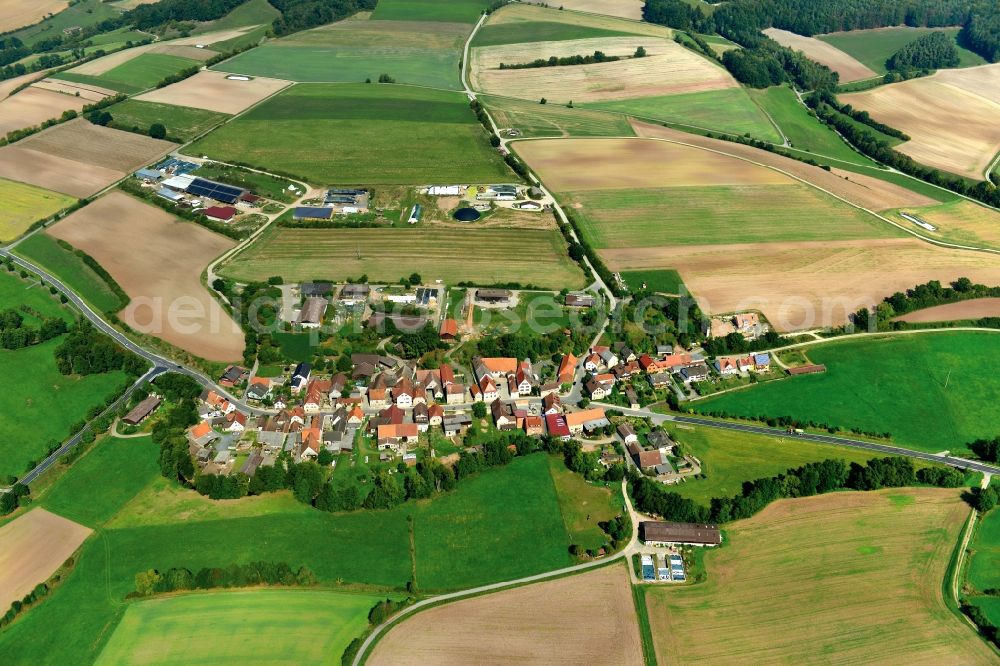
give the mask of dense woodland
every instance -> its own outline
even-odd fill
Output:
[[[914,70],[929,70],[947,67],[957,67],[960,61],[958,51],[953,41],[945,32],[933,32],[905,45],[886,62],[886,68],[903,72],[908,72]]]
[[[272,28],[275,34],[280,36],[306,29],[341,19],[360,11],[372,11],[375,7],[378,0],[269,0],[270,4],[280,11],[283,15],[273,21]]]

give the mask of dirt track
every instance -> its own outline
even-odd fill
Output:
[[[35,508],[0,528],[0,608],[7,609],[13,601],[21,599],[38,584],[47,580],[80,545],[91,533],[91,529],[40,508]]]
[[[367,663],[373,666],[434,664],[438,666],[477,664],[606,664],[620,666],[643,664],[643,656],[636,615],[626,570],[619,564],[578,575],[459,601],[421,612],[393,628],[376,646]]]
[[[153,335],[202,358],[212,361],[234,361],[241,357],[244,346],[244,334],[200,282],[200,275],[206,265],[234,245],[233,241],[194,224],[179,221],[160,209],[120,192],[111,192],[50,228],[49,233],[90,254],[111,274],[133,301],[120,314],[121,319],[136,330]]]

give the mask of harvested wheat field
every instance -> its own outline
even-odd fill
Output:
[[[568,66],[500,70],[490,63],[509,62],[522,62],[563,52],[565,45],[583,42],[591,44],[608,43],[617,39],[592,39],[557,42],[539,42],[514,46],[480,47],[473,50],[471,64],[472,86],[479,91],[516,98],[536,100],[544,97],[551,103],[608,101],[734,88],[739,85],[726,70],[672,41],[652,41],[648,38],[622,38],[621,42],[642,45],[655,54],[642,58],[629,58],[615,62]],[[555,52],[543,56],[539,45],[552,44],[549,50]],[[516,53],[522,50],[535,54],[522,61]],[[578,54],[583,47],[577,46],[573,51]],[[505,56],[508,60],[496,60]]]
[[[113,96],[117,93],[113,90],[89,84],[84,84],[48,78],[45,78],[32,86],[32,88],[48,90],[61,93],[92,102],[99,101],[109,96]]]
[[[981,298],[946,304],[923,309],[908,313],[902,316],[897,317],[892,321],[902,321],[910,323],[927,323],[951,321],[973,320],[988,317],[1000,317],[1000,298]]]
[[[693,586],[648,586],[645,593],[657,659],[661,663],[807,663],[979,664],[996,663],[996,656],[972,628],[946,607],[941,584],[969,509],[956,490],[922,488],[860,493],[850,492],[776,501],[753,518],[733,523],[727,528],[728,545],[705,555],[707,581]]]
[[[4,99],[9,96],[11,92],[25,84],[43,79],[50,69],[43,72],[33,72],[9,79],[0,81],[0,100]]]
[[[1000,257],[986,253],[941,248],[912,237],[842,241],[815,241],[700,245],[686,245],[680,253],[676,247],[604,249],[600,253],[612,271],[675,268],[704,311],[712,314],[752,309],[761,310],[778,330],[789,331],[842,324],[859,308],[873,305],[893,293],[933,279],[947,283],[964,276],[984,284],[1000,284]]]
[[[639,21],[642,17],[643,0],[561,0],[559,4],[560,9],[606,15]],[[537,4],[549,4],[544,2],[537,2]],[[527,0],[531,2],[536,0]]]
[[[592,14],[561,11],[551,7],[545,7],[524,3],[512,3],[498,9],[489,16],[486,25],[492,25],[543,22],[555,22],[569,25],[598,28],[656,37],[672,38],[673,30],[661,25]],[[630,0],[576,0],[580,2],[589,2],[598,3],[602,6],[613,6],[619,2],[626,2]],[[599,13],[607,14],[607,10]],[[511,28],[516,31],[517,26]]]
[[[826,66],[839,74],[841,84],[879,76],[876,72],[843,51],[819,39],[803,36],[787,31],[775,28],[770,28],[763,31],[767,36],[784,46],[803,53],[809,58]]]
[[[124,172],[81,163],[68,159],[21,147],[20,143],[0,148],[0,178],[15,180],[81,198],[88,197],[120,179],[124,176]]]
[[[872,90],[840,96],[840,101],[870,113],[873,118],[906,133],[912,139],[895,147],[899,151],[926,165],[975,179],[983,179],[983,173],[1000,149],[1000,100],[996,99],[1000,94],[990,87],[996,85],[998,65],[966,69],[958,78],[953,73],[943,72],[927,77],[879,87]]]
[[[202,71],[197,74],[172,85],[140,95],[136,99],[147,101],[202,109],[231,114],[238,114],[291,84],[287,81],[260,77],[256,77],[249,81],[229,79],[227,73],[212,71]]]
[[[38,584],[47,580],[79,547],[93,530],[40,508],[35,508],[0,528],[0,608],[8,609],[13,601],[22,599]]]
[[[557,192],[565,191],[698,186],[709,184],[731,185],[792,184],[792,179],[772,169],[737,160],[729,156],[701,149],[663,141],[624,138],[592,139],[581,138],[521,141],[514,144],[517,153],[525,160],[548,187]]]
[[[917,232],[921,235],[960,245],[1000,249],[1000,214],[995,210],[968,200],[960,200],[928,207],[917,207],[888,211],[886,215],[900,224]],[[902,212],[916,217],[937,227],[935,232],[916,226],[913,221],[902,217]]]
[[[88,253],[109,272],[131,298],[131,302],[119,315],[124,322],[140,332],[156,336],[192,354],[211,361],[232,361],[240,358],[244,347],[244,335],[238,326],[212,297],[199,279],[206,265],[233,246],[234,242],[195,224],[179,221],[164,211],[115,190],[49,228],[49,233]]]
[[[606,664],[620,666],[643,664],[643,655],[638,625],[627,571],[620,563],[587,573],[512,589],[436,607],[419,613],[392,628],[376,645],[367,662],[372,666],[398,666],[434,663],[438,665],[493,664]]]
[[[61,93],[31,86],[0,101],[0,137],[9,132],[38,125],[47,120],[59,117],[66,110],[80,111],[88,100]]]
[[[838,169],[830,171],[750,146],[691,134],[640,121],[632,121],[633,128],[639,137],[657,138],[700,147],[774,168],[825,190],[855,205],[875,211],[908,206],[927,206],[935,204],[934,200],[905,188],[880,179]],[[519,152],[523,144],[517,144]]]
[[[126,173],[146,165],[174,149],[176,144],[128,132],[95,125],[81,117],[55,126],[18,142],[19,147],[60,157],[82,163]]]
[[[0,33],[4,33],[37,23],[50,14],[59,13],[70,4],[65,0],[33,0],[29,2],[22,0],[0,0]],[[6,608],[6,603],[1,606]]]
[[[626,58],[633,55],[638,47],[645,47],[648,56],[671,54],[675,51],[676,44],[670,40],[645,36],[623,36],[621,37],[604,37],[551,41],[540,41],[479,47],[474,49],[472,55],[472,68],[474,77],[478,72],[499,69],[501,63],[511,64],[526,63],[551,57],[565,57],[582,54],[591,54],[595,51],[602,51],[608,56],[615,56]],[[558,72],[563,72],[574,66],[552,68]]]

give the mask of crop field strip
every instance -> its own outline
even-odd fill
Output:
[[[381,74],[388,74],[398,82],[447,89],[461,89],[458,66],[470,26],[464,23],[444,23],[409,21],[378,21],[350,20],[320,27],[268,42],[262,46],[245,52],[212,68],[219,71],[305,82],[338,82],[363,83],[367,79],[376,82]]]
[[[524,34],[529,38],[538,34],[531,25],[541,22],[554,22],[567,26],[566,31],[570,26],[617,31],[629,34],[657,37],[672,38],[674,33],[671,29],[657,24],[627,20],[611,16],[604,16],[581,12],[565,11],[524,3],[513,3],[494,11],[482,28],[505,25],[510,34],[518,35],[524,24],[530,24]],[[532,41],[529,39],[520,39],[516,41]]]
[[[996,121],[1000,114],[1000,64],[958,70],[942,70],[931,76],[879,87],[872,90],[839,96],[841,102],[869,112],[873,118],[906,133],[912,139],[895,147],[899,151],[926,165],[975,179],[982,179],[984,170],[992,163],[1000,148],[1000,125]],[[961,118],[962,122],[956,123],[955,118]]]
[[[341,655],[349,643],[366,628],[368,611],[378,601],[385,598],[371,595],[312,590],[266,590],[222,591],[149,600],[131,604],[97,660],[97,665],[159,663],[184,664],[207,660],[214,664],[277,663],[327,663],[333,655]],[[226,640],[220,640],[218,632],[224,632]]]
[[[963,199],[934,206],[897,209],[884,212],[887,216],[905,226],[911,226],[921,235],[951,243],[979,247],[988,247],[1000,250],[1000,212],[969,200]],[[901,212],[916,217],[937,227],[936,231],[918,227],[910,220],[903,217]]]
[[[186,68],[197,65],[201,62],[190,58],[158,53],[144,53],[99,75],[80,74],[69,71],[54,74],[53,78],[74,82],[103,86],[119,92],[133,94],[151,88],[167,77],[175,74]]]
[[[64,111],[71,110],[79,112],[88,102],[87,100],[34,86],[31,86],[13,95],[0,100],[0,136],[5,135],[9,132],[38,125],[47,120],[59,117]]]
[[[531,138],[560,137],[615,136],[634,136],[634,131],[626,118],[622,114],[584,109],[578,107],[570,108],[559,105],[547,105],[511,98],[482,95],[478,97],[487,107],[500,129],[516,128],[522,137]]]
[[[753,518],[731,524],[726,532],[728,546],[705,554],[707,581],[699,585],[649,589],[645,594],[657,656],[661,663],[698,661],[803,662],[817,659],[834,662],[911,662],[915,661],[988,663],[996,658],[985,642],[944,604],[942,582],[968,508],[955,489],[904,489],[890,491],[841,493],[774,502]]]
[[[636,666],[643,664],[642,645],[626,569],[620,563],[585,573],[454,602],[422,611],[395,626],[377,643],[368,660],[372,666],[434,664],[457,666],[472,663],[600,663]]]
[[[244,344],[243,332],[200,282],[199,277],[206,264],[235,245],[231,240],[192,223],[180,221],[160,209],[118,191],[113,191],[49,228],[48,233],[86,252],[105,268],[133,301],[120,313],[121,319],[135,330],[152,334],[199,357],[212,361],[231,361],[240,359]],[[183,316],[168,316],[170,308],[185,307]],[[115,244],[107,244],[106,238],[116,238]]]
[[[71,251],[59,245],[55,239],[43,231],[32,235],[18,244],[15,253],[40,266],[53,275],[100,311],[116,311],[122,307],[120,300],[100,276]]]
[[[371,16],[372,20],[404,20],[457,22],[475,24],[479,19],[483,12],[491,4],[491,0],[384,0],[379,2]]]
[[[185,153],[251,164],[315,182],[331,184],[423,184],[439,181],[472,182],[509,181],[514,177],[495,150],[489,146],[484,128],[477,122],[464,94],[405,86],[350,84],[299,84],[271,98],[187,148]],[[328,142],[336,143],[337,151],[330,151]]]
[[[755,138],[776,143],[780,143],[780,138],[772,124],[743,87],[665,95],[613,101],[589,102],[585,107],[623,113],[649,120],[655,120],[739,135],[748,133]]]
[[[1000,510],[995,509],[983,515],[971,546],[971,552],[966,576],[968,583],[979,593],[1000,587]],[[972,604],[981,606],[994,623],[1000,622],[1000,604],[997,596],[976,596],[971,599]]]
[[[266,232],[256,242],[223,265],[218,272],[238,280],[256,280],[279,274],[289,281],[307,280],[319,276],[336,281],[367,273],[372,281],[394,281],[415,271],[429,279],[441,279],[448,283],[466,281],[491,283],[509,281],[514,275],[519,282],[554,289],[582,287],[584,280],[579,268],[568,258],[564,240],[558,231],[513,228],[467,229],[449,226],[442,227],[407,229],[280,229]]]
[[[154,123],[161,123],[166,127],[168,136],[175,137],[186,141],[194,138],[226,120],[229,116],[227,114],[193,108],[142,101],[135,99],[129,99],[107,108],[113,119],[111,126],[117,129],[129,130],[134,127],[145,132]]]
[[[0,241],[10,241],[21,235],[35,222],[45,219],[74,203],[74,198],[34,186],[0,178],[0,199],[3,203],[3,214],[0,218]]]
[[[151,102],[182,107],[188,107],[228,114],[237,114],[290,85],[288,81],[267,78],[258,76],[249,81],[228,79],[226,73],[202,70],[193,76],[168,86],[139,95],[134,100]]]

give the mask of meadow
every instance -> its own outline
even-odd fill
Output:
[[[40,664],[94,661],[129,605],[122,600],[134,587],[134,574],[152,568],[223,566],[259,560],[287,562],[291,567],[308,566],[323,585],[358,584],[373,592],[402,589],[411,578],[414,562],[421,590],[466,588],[570,565],[569,543],[546,454],[516,459],[508,467],[486,471],[463,481],[453,493],[427,501],[408,503],[391,510],[329,514],[298,504],[285,493],[217,503],[189,491],[170,487],[158,476],[156,447],[142,438],[119,441],[103,440],[37,501],[55,511],[62,509],[94,525],[103,524],[100,538],[86,541],[73,570],[54,595],[0,635],[0,652],[17,656],[9,663]],[[38,632],[52,626],[60,626],[60,641],[53,645],[37,641]],[[89,487],[89,507],[72,507],[82,489]],[[415,551],[411,551],[408,516],[413,517]],[[107,477],[107,464],[111,461],[122,469]]]
[[[862,463],[878,456],[873,452],[839,446],[811,443],[790,438],[784,439],[710,428],[694,427],[670,430],[671,437],[680,443],[684,451],[698,458],[702,464],[702,473],[708,478],[691,480],[669,487],[673,491],[707,506],[712,498],[739,495],[745,482],[777,475],[806,463],[833,459]]]
[[[371,16],[372,20],[407,20],[476,23],[485,9],[491,4],[490,0],[384,0],[379,2]]]
[[[679,662],[802,663],[819,660],[828,663],[993,662],[996,656],[981,638],[945,605],[942,582],[969,508],[959,497],[959,490],[927,489],[901,489],[866,493],[848,492],[774,502],[751,519],[730,524],[725,531],[725,546],[703,554],[707,578],[702,584],[683,586],[651,586],[644,591],[658,662]]]
[[[752,137],[771,142],[781,142],[774,127],[760,109],[751,99],[747,91],[741,87],[736,88],[612,101],[588,102],[585,107],[613,111],[647,119],[738,135],[749,133]]]
[[[550,472],[555,486],[565,529],[570,542],[579,546],[583,549],[600,549],[608,540],[608,536],[598,527],[596,523],[610,520],[623,513],[623,502],[619,488],[611,489],[589,483],[580,475],[573,472],[566,468],[562,456],[549,456]]]
[[[828,372],[764,384],[691,404],[699,412],[723,411],[732,416],[786,416],[849,428],[855,427],[868,431],[892,433],[894,443],[929,452],[948,450],[957,455],[965,453],[967,444],[980,437],[991,438],[1000,430],[1000,416],[993,408],[1000,395],[989,368],[1000,360],[1000,347],[991,333],[969,332],[937,332],[924,334],[904,335],[876,339],[848,340],[810,347],[807,353],[812,362],[827,365]]]
[[[45,219],[74,203],[75,199],[69,196],[30,185],[0,178],[0,198],[3,202],[4,213],[0,221],[0,241],[12,241],[26,231],[32,224]]]
[[[812,241],[830,239],[844,240],[898,236],[899,232],[871,215],[846,206],[818,191],[801,184],[759,184],[579,191],[565,192],[564,197],[576,210],[584,237],[597,248],[745,243],[772,241]]]
[[[483,182],[511,180],[513,176],[496,151],[490,148],[485,131],[475,118],[463,94],[393,85],[299,84],[271,98],[244,115],[184,149],[190,155],[207,155],[221,160],[248,163],[319,184],[422,184],[432,182]]]
[[[302,281],[320,277],[338,281],[367,274],[370,280],[394,283],[402,277],[418,271],[426,280],[440,279],[451,284],[465,281],[488,284],[513,280],[549,289],[580,288],[585,283],[581,269],[568,257],[563,236],[555,230],[503,228],[464,228],[457,234],[451,226],[438,227],[350,229],[303,229],[281,228],[269,230],[250,246],[225,263],[219,270],[221,275],[239,280],[263,280],[279,274],[287,281]]]
[[[315,590],[255,590],[214,592],[149,600],[131,604],[97,660],[96,664],[152,663],[191,664],[300,663],[328,663],[336,659],[353,639],[368,627],[367,615],[372,606],[385,597]]]
[[[469,24],[410,21],[379,21],[349,20],[294,34],[265,44],[217,65],[212,69],[228,72],[306,82],[339,82],[362,83],[366,80],[375,81],[385,73],[401,83],[456,90],[461,89],[458,66],[465,40],[469,32]]]
[[[661,270],[649,270],[621,271],[621,275],[630,289],[639,290],[645,284],[647,289],[655,292],[671,294],[678,294],[684,283],[677,271],[668,269]]]
[[[16,253],[42,267],[55,276],[100,312],[115,312],[124,305],[107,284],[104,279],[86,264],[76,254],[60,245],[55,239],[44,232],[40,232],[29,237],[17,245]]]
[[[504,129],[516,128],[521,136],[527,138],[558,137],[617,136],[635,136],[627,117],[619,113],[605,112],[577,107],[569,108],[563,105],[551,104],[542,105],[537,102],[494,96],[483,95],[478,97],[490,111],[499,128]]]
[[[832,45],[851,56],[879,74],[886,74],[886,61],[902,47],[931,32],[944,32],[954,39],[960,60],[959,67],[967,67],[981,65],[987,63],[979,55],[962,47],[957,38],[960,28],[893,27],[816,35],[817,39]]]
[[[129,94],[134,94],[153,87],[162,80],[186,68],[200,64],[198,60],[159,53],[144,53],[100,75],[81,74],[70,71],[54,74],[52,78],[79,83],[92,84]]]
[[[804,105],[799,103],[794,92],[790,87],[783,85],[760,90],[756,89],[747,90],[752,99],[763,108],[780,128],[791,146],[801,151],[863,166],[874,166],[874,162],[853,149],[839,137],[836,132],[811,115]]]
[[[493,46],[528,42],[559,41],[605,37],[626,36],[634,33],[622,30],[616,23],[617,29],[609,29],[595,26],[559,22],[554,20],[520,21],[513,30],[509,24],[484,24],[476,34],[472,42],[471,47]]]
[[[967,583],[975,592],[980,594],[986,590],[1000,588],[1000,510],[995,509],[982,516],[970,548],[970,555],[966,576]],[[971,596],[973,603],[982,606],[994,623],[1000,623],[1000,597]]]
[[[137,128],[145,133],[153,123],[162,123],[167,131],[167,136],[186,142],[191,140],[227,119],[229,115],[206,110],[130,99],[105,109],[114,117],[110,126],[118,129],[129,130]]]
[[[0,365],[4,370],[4,379],[13,389],[0,393],[0,414],[9,415],[0,421],[0,479],[13,475],[22,475],[31,461],[40,461],[51,444],[61,441],[71,435],[71,427],[85,417],[89,409],[102,402],[126,383],[127,377],[121,372],[84,376],[66,376],[59,373],[55,363],[54,352],[62,340],[58,338],[44,343],[17,350],[0,350]]]
[[[13,36],[30,46],[55,34],[59,34],[63,30],[72,26],[87,27],[119,16],[119,11],[112,6],[100,0],[83,0],[34,25],[28,26],[14,32]]]

